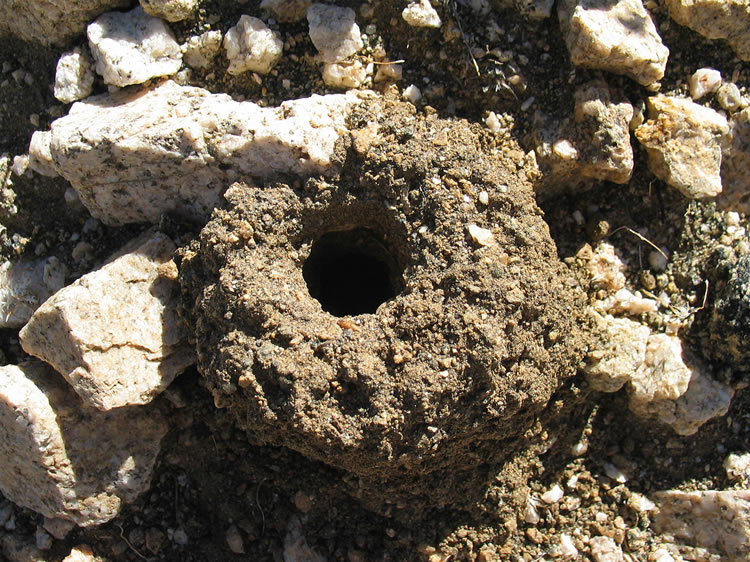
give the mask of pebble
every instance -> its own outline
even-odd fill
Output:
[[[322,75],[324,83],[330,87],[345,90],[358,88],[363,84],[367,77],[367,68],[358,60],[348,63],[330,63],[324,64]]]
[[[737,111],[747,104],[743,98],[739,89],[736,84],[729,82],[721,85],[718,89],[716,96],[717,100],[722,108],[731,112]]]
[[[181,48],[184,54],[184,61],[191,67],[197,69],[207,68],[218,54],[222,44],[222,35],[220,31],[208,31],[200,35],[190,37],[187,41]]]
[[[352,9],[324,4],[312,4],[307,11],[307,17],[309,24],[309,35],[320,55],[321,60],[326,63],[333,63],[340,62],[357,53],[364,45],[361,38],[361,32],[355,21],[355,13]]]
[[[570,559],[576,558],[578,555],[578,550],[575,546],[571,537],[567,534],[560,534],[560,549],[559,551],[562,557]]]
[[[234,525],[231,525],[226,532],[225,539],[228,546],[231,551],[236,554],[244,554],[245,552],[244,541],[240,532],[238,528]]]
[[[404,89],[402,95],[403,99],[407,100],[414,104],[416,104],[421,100],[422,94],[420,90],[416,85],[413,84]]]
[[[233,75],[237,75],[249,71],[267,75],[280,58],[283,51],[283,41],[260,19],[242,14],[236,26],[230,28],[224,38],[223,43],[229,62],[228,72]]]
[[[53,541],[52,537],[41,527],[37,527],[35,534],[35,541],[36,547],[40,550],[45,551],[51,549]]]
[[[93,550],[87,545],[79,545],[74,547],[73,547],[68,555],[62,562],[95,562],[99,559],[94,554]]]
[[[559,484],[554,484],[550,489],[541,496],[542,501],[548,504],[553,504],[558,502],[562,499],[564,495],[564,491]]]
[[[490,230],[482,228],[474,224],[467,225],[467,229],[473,241],[481,246],[491,246],[494,242],[494,236]]]
[[[611,463],[604,463],[603,467],[606,475],[611,479],[621,484],[627,482],[628,479],[625,473],[621,470],[615,465]]]
[[[198,4],[198,0],[139,0],[144,11],[150,15],[172,22],[182,21],[192,16]]]
[[[621,547],[610,537],[602,536],[598,536],[590,539],[589,544],[591,555],[596,562],[624,562],[624,559]]]
[[[709,94],[717,91],[722,83],[721,73],[717,70],[710,68],[700,68],[690,78],[688,84],[691,97],[694,100],[698,100]]]
[[[402,12],[402,17],[406,23],[413,27],[424,27],[439,28],[442,22],[438,14],[432,6],[429,0],[420,0],[417,2],[411,2]]]
[[[725,470],[729,479],[732,480],[738,480],[746,478],[750,478],[750,453],[736,454],[733,453],[728,455],[723,464]]]

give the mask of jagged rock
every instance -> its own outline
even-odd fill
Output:
[[[638,415],[646,418],[653,417],[670,426],[680,435],[692,435],[709,419],[727,414],[733,393],[731,388],[712,379],[692,356],[683,360],[684,351],[678,337],[661,334],[654,334],[649,337],[646,349],[645,361],[629,380],[630,401],[629,408]]]
[[[177,314],[174,278],[160,266],[170,260],[175,249],[173,242],[163,234],[157,234],[147,239],[134,241],[125,254],[117,257],[99,269],[85,275],[50,298],[37,310],[20,334],[20,341],[25,351],[47,362],[63,375],[88,406],[104,410],[149,402],[170,384],[172,380],[194,361],[193,353],[187,343],[187,334]]]
[[[698,199],[717,196],[722,190],[722,183],[720,173],[722,157],[721,149],[722,137],[728,133],[729,129],[726,119],[714,110],[698,105],[687,99],[659,95],[648,99],[649,119],[635,131],[636,138],[647,149],[649,169],[659,178],[680,190],[687,198]]]
[[[307,17],[309,24],[309,34],[312,41],[319,53],[320,59],[325,63],[335,63],[340,62],[357,53],[363,46],[358,25],[355,22],[355,12],[350,8],[340,7],[323,4],[312,4],[307,11]]]
[[[200,69],[208,67],[219,53],[222,43],[222,35],[220,31],[208,31],[198,36],[193,36],[189,38],[182,48],[183,52],[183,58],[186,64],[193,68]]]
[[[575,93],[575,110],[573,118],[561,122],[538,114],[536,129],[537,145],[536,152],[537,160],[544,176],[542,184],[536,188],[544,197],[555,194],[565,187],[589,185],[594,181],[610,181],[616,183],[627,183],[631,178],[634,164],[630,136],[629,125],[633,115],[633,108],[631,104],[615,95],[603,81],[595,80],[578,88]]]
[[[750,61],[750,4],[745,0],[665,0],[670,15],[674,20],[710,39],[726,39],[739,58],[744,61]]]
[[[54,91],[55,98],[64,103],[69,103],[86,98],[91,94],[95,77],[93,68],[94,64],[90,56],[81,47],[76,47],[73,51],[64,53],[58,61],[56,69]]]
[[[626,280],[624,273],[627,268],[618,255],[615,247],[607,242],[601,242],[593,249],[587,244],[578,252],[578,258],[584,261],[586,270],[594,286],[610,290],[620,290],[625,286]]]
[[[426,27],[439,28],[442,22],[438,14],[431,4],[429,0],[417,0],[419,1],[409,3],[407,7],[402,10],[402,17],[406,23],[413,27]]]
[[[87,27],[87,34],[91,51],[96,63],[96,70],[104,79],[105,83],[120,87],[142,83],[152,78],[174,74],[179,70],[182,62],[182,52],[172,33],[163,21],[146,14],[140,6],[126,13],[112,12],[102,15]]]
[[[109,224],[136,222],[158,222],[163,213],[172,211],[205,221],[220,199],[220,194],[232,181],[244,176],[266,179],[279,174],[331,174],[335,172],[334,151],[336,142],[346,130],[345,125],[350,108],[360,101],[354,94],[319,96],[289,101],[276,108],[262,108],[251,102],[236,102],[225,94],[212,94],[204,89],[180,86],[170,81],[145,92],[121,92],[89,98],[72,106],[69,115],[52,122],[50,150],[58,170],[71,184],[93,216]]]
[[[77,0],[73,2],[66,0],[1,0],[0,5],[0,35],[10,33],[24,40],[38,43],[47,46],[60,46],[67,43],[85,31],[87,25],[95,18],[105,12],[130,5],[130,0]]]
[[[589,544],[591,555],[595,562],[624,562],[625,559],[623,555],[622,548],[611,537],[605,536],[597,536],[590,539]]]
[[[599,345],[595,346],[588,353],[585,370],[590,386],[596,390],[607,392],[616,392],[631,380],[634,372],[642,365],[645,360],[647,342],[650,334],[650,329],[641,323],[627,319],[617,318],[608,315],[604,317],[597,315],[597,321],[602,337]]]
[[[39,306],[57,291],[64,286],[65,278],[65,266],[55,257],[50,257],[37,260],[30,260],[24,259],[14,263],[6,262],[0,264],[0,328],[18,328],[24,325]]]
[[[732,115],[729,124],[729,133],[723,148],[721,166],[721,178],[723,190],[717,200],[723,208],[750,215],[750,175],[748,171],[750,167],[750,107]]]
[[[223,40],[224,47],[227,53],[227,57],[230,62],[228,69],[229,73],[235,75],[248,71],[256,72],[262,74],[267,74],[280,58],[283,50],[283,41],[258,18],[242,15],[237,25],[229,29]]]
[[[261,0],[260,9],[270,11],[279,22],[294,22],[299,21],[305,18],[307,11],[313,0]]]
[[[175,22],[184,20],[190,17],[197,7],[199,0],[139,0],[141,6],[146,13],[152,16],[163,19],[170,22]]]
[[[161,439],[168,428],[158,410],[151,408],[126,408],[104,413],[82,406],[74,392],[62,378],[45,364],[37,361],[0,367],[0,449],[3,459],[0,465],[0,489],[5,496],[17,504],[38,512],[46,517],[67,519],[81,526],[99,525],[117,516],[122,503],[130,502],[148,486]]]
[[[557,5],[560,24],[573,64],[627,75],[643,85],[649,85],[663,78],[669,51],[663,43],[649,14],[639,0],[560,0]]]
[[[670,535],[680,542],[705,548],[724,556],[728,560],[737,562],[750,559],[750,490],[714,490],[689,492],[676,490],[670,490],[652,494],[659,509],[652,519],[657,532]]]

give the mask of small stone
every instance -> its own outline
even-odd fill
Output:
[[[55,98],[64,103],[69,103],[86,98],[91,94],[95,77],[94,72],[94,64],[89,54],[81,48],[77,47],[72,51],[64,53],[58,61],[55,75],[54,94]]]
[[[627,475],[620,469],[615,465],[611,463],[604,463],[603,466],[605,473],[607,477],[619,483],[624,483],[628,481]]]
[[[591,555],[595,562],[624,562],[624,558],[621,547],[610,537],[602,536],[598,536],[590,539],[589,544]]]
[[[726,39],[739,58],[744,61],[750,61],[750,9],[746,0],[666,0],[665,4],[671,17],[680,24],[693,30],[710,39]]]
[[[97,558],[94,554],[93,550],[87,545],[78,545],[80,546],[73,547],[68,555],[62,562],[97,562]]]
[[[536,525],[540,521],[540,517],[535,505],[530,496],[526,504],[523,515],[524,521],[530,525]]]
[[[478,199],[479,203],[485,206],[489,205],[489,195],[487,191],[481,191],[478,196]]]
[[[645,361],[634,374],[630,382],[630,409],[641,417],[655,417],[661,422],[671,426],[679,435],[692,435],[709,419],[726,414],[730,404],[733,392],[731,388],[712,379],[689,353],[688,356],[689,366],[682,357],[686,354],[678,337],[664,334],[650,335],[647,346]]]
[[[491,246],[494,242],[494,236],[490,230],[482,228],[474,224],[467,225],[467,229],[469,234],[473,241],[481,246]]]
[[[55,168],[49,147],[51,140],[51,131],[35,131],[32,135],[29,147],[29,167],[34,171],[42,175],[50,177],[55,177],[60,176]]]
[[[541,496],[542,501],[547,504],[553,504],[558,502],[562,499],[564,495],[564,491],[559,484],[554,484],[550,489]]]
[[[23,176],[28,171],[30,164],[30,158],[27,154],[25,155],[18,155],[14,156],[12,165],[11,170],[13,174],[19,177]]]
[[[598,326],[602,334],[600,341],[589,353],[587,363],[584,371],[592,388],[605,392],[616,392],[621,388],[631,379],[632,374],[644,363],[647,343],[650,333],[650,329],[641,323],[626,319],[615,318],[611,316],[602,317],[597,315]]]
[[[0,328],[20,328],[30,319],[35,310],[65,284],[66,268],[55,256],[36,260],[23,259],[15,263],[7,262],[0,264]]]
[[[645,496],[636,492],[633,492],[628,500],[628,505],[632,508],[638,513],[646,513],[654,510],[656,506],[655,503]]]
[[[67,519],[81,526],[98,525],[110,520],[118,514],[122,502],[129,502],[148,487],[162,437],[166,434],[167,425],[157,410],[152,408],[126,409],[103,413],[82,406],[74,392],[62,378],[44,363],[33,361],[16,366],[10,365],[0,367],[0,453],[4,459],[0,466],[0,492],[16,504],[38,512],[46,517]]]
[[[140,6],[126,13],[112,12],[102,15],[87,27],[87,34],[91,51],[96,62],[96,70],[104,79],[107,84],[120,87],[142,83],[152,78],[174,74],[179,70],[182,62],[182,53],[172,33],[163,21],[146,14]]]
[[[367,78],[367,70],[360,60],[356,60],[348,63],[330,63],[324,64],[322,76],[325,84],[333,88],[342,89],[346,89],[359,88]]]
[[[648,257],[649,264],[654,271],[659,272],[663,272],[666,268],[668,264],[668,260],[663,252],[650,251]]]
[[[675,490],[663,491],[653,495],[658,507],[658,512],[653,518],[654,528],[660,533],[667,533],[682,541],[719,552],[729,560],[750,560],[750,490],[735,490],[719,491],[713,490],[688,492]]]
[[[388,63],[386,64],[381,64],[377,65],[376,73],[374,78],[374,82],[401,81],[403,74],[402,64],[398,63]]]
[[[576,457],[579,457],[585,454],[588,450],[588,443],[584,441],[580,441],[571,447],[571,454]]]
[[[725,118],[715,111],[684,99],[659,95],[648,99],[649,119],[635,131],[636,138],[647,149],[650,170],[659,178],[680,190],[687,198],[700,199],[717,196],[722,190],[720,171],[722,158],[721,149],[722,137],[730,131]]]
[[[689,78],[688,85],[692,100],[698,100],[710,93],[716,92],[722,83],[721,73],[717,70],[709,68],[700,68]]]
[[[302,524],[297,516],[291,516],[288,522],[283,545],[283,560],[313,562],[326,562],[327,559],[309,546],[303,532]]]
[[[313,503],[311,497],[307,494],[303,492],[299,491],[294,495],[294,502],[296,507],[300,512],[305,513],[309,512],[313,508]]]
[[[157,528],[151,527],[145,531],[145,541],[146,547],[153,555],[158,555],[162,548],[167,538],[164,532]]]
[[[223,40],[223,44],[230,62],[228,72],[235,75],[248,71],[267,74],[281,57],[283,49],[283,43],[276,33],[269,29],[262,20],[246,15],[242,15],[237,25],[229,29]]]
[[[220,50],[222,42],[222,35],[220,31],[208,31],[200,35],[190,37],[182,48],[186,64],[195,69],[205,69],[210,65],[218,54]]]
[[[245,552],[244,541],[240,532],[236,525],[233,525],[228,528],[225,535],[225,539],[228,546],[231,551],[236,554],[244,554]]]
[[[429,0],[420,0],[417,2],[411,2],[402,12],[402,17],[406,23],[413,27],[426,27],[439,28],[442,23],[438,14],[431,4]]]
[[[737,85],[731,82],[728,82],[721,85],[718,89],[716,96],[716,98],[722,108],[730,112],[734,112],[747,105]]]
[[[355,12],[350,8],[340,7],[324,4],[312,4],[307,11],[307,17],[309,24],[309,34],[313,43],[320,54],[320,59],[326,63],[335,63],[340,62],[357,53],[363,46],[360,30],[355,21]]]
[[[729,125],[729,135],[722,149],[721,176],[723,191],[717,200],[722,208],[750,215],[750,199],[748,195],[750,191],[750,176],[747,172],[750,167],[750,106],[732,115]]]
[[[299,21],[305,18],[307,10],[312,3],[312,0],[261,0],[260,9],[270,11],[279,22],[294,22]]]
[[[418,103],[421,99],[422,95],[420,89],[415,85],[413,84],[404,89],[402,95],[403,99],[407,100],[414,104]]]
[[[174,282],[157,276],[157,266],[171,258],[176,246],[164,234],[157,234],[148,239],[132,242],[129,251],[63,289],[41,306],[20,333],[19,338],[25,351],[46,361],[62,374],[89,406],[105,410],[136,404],[146,404],[168,386],[177,375],[194,362],[192,349],[187,342],[187,334],[177,314],[177,292]]]
[[[45,518],[44,520],[43,527],[48,533],[58,540],[62,540],[72,531],[75,526],[75,523],[66,519],[56,518]]]
[[[728,455],[723,464],[725,470],[729,479],[735,480],[750,479],[750,453],[745,453],[740,455],[732,453],[733,454]]]
[[[593,251],[588,247],[588,255],[582,255],[586,260],[585,266],[588,273],[594,286],[610,290],[617,290],[623,288],[626,280],[624,273],[626,268],[613,246],[606,242],[600,242]]]
[[[186,532],[181,528],[177,528],[179,529],[174,530],[172,534],[172,540],[176,545],[181,546],[186,546],[189,542],[189,538]]]
[[[570,535],[564,533],[560,535],[560,547],[559,551],[562,557],[568,559],[575,559],[578,555],[578,549],[576,548]]]
[[[617,291],[615,294],[595,303],[593,308],[606,314],[619,314],[626,313],[630,315],[637,316],[647,313],[657,312],[659,304],[656,300],[642,297],[639,291],[635,293],[623,288]]]
[[[171,22],[181,21],[191,17],[197,6],[199,0],[139,0],[141,6],[146,13],[152,16]]]
[[[653,84],[663,77],[669,51],[663,43],[649,14],[639,0],[619,0],[603,4],[598,0],[559,0],[558,5],[558,15],[561,27],[573,64],[627,75],[643,85]]]

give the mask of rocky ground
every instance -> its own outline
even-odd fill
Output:
[[[8,560],[659,560],[745,560],[750,552],[750,405],[747,390],[750,320],[747,182],[750,16],[741,3],[706,2],[694,13],[678,2],[506,2],[435,2],[433,8],[390,1],[336,3],[353,9],[354,22],[299,2],[182,1],[140,3],[169,23],[141,17],[123,35],[145,33],[121,66],[106,48],[107,19],[86,40],[84,26],[106,10],[131,8],[130,2],[91,2],[90,13],[56,11],[57,2],[37,2],[21,17],[16,1],[0,2],[0,154],[0,250],[4,259],[28,264],[22,275],[6,276],[0,297],[3,396],[0,443],[7,458],[0,482],[0,540]],[[107,488],[99,496],[76,485],[72,497],[61,501],[51,471],[34,471],[37,440],[20,443],[18,419],[32,426],[63,427],[57,448],[71,459],[73,480]],[[76,57],[95,51],[98,72],[77,70],[54,89],[58,59],[76,47]],[[356,266],[308,265],[307,257],[344,247],[342,232],[360,240],[341,254],[369,258]],[[110,447],[138,458],[136,470],[108,468]],[[290,100],[349,90],[363,91],[309,105],[276,106]],[[51,364],[39,375],[13,370],[29,353]],[[386,278],[380,286],[350,270],[371,265],[382,261]],[[134,328],[157,316],[157,345]],[[365,305],[352,285],[386,292]],[[613,17],[597,24],[580,15],[582,8]],[[121,312],[115,304],[131,298],[144,307]],[[40,392],[53,404],[52,411],[29,398]],[[87,109],[70,101],[100,95]],[[255,51],[236,38],[251,32]],[[716,24],[717,5],[730,15]],[[610,33],[586,35],[592,24]]]

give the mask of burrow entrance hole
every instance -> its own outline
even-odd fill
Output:
[[[399,267],[396,257],[377,233],[367,228],[356,228],[347,230],[329,232],[323,235],[312,245],[310,254],[303,266],[303,273],[310,295],[320,302],[324,310],[337,317],[375,312],[380,305],[398,295],[403,289],[403,267]]]

